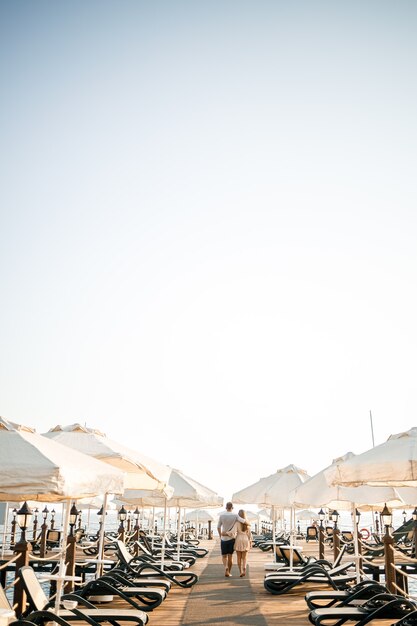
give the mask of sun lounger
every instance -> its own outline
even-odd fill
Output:
[[[308,592],[305,597],[308,608],[312,610],[319,608],[329,608],[336,605],[340,606],[349,603],[357,598],[362,599],[368,599],[378,594],[388,592],[385,586],[374,581],[366,579],[346,590],[325,590]]]
[[[264,586],[266,590],[275,595],[286,593],[295,586],[305,583],[324,584],[330,585],[334,589],[346,589],[350,583],[355,579],[356,575],[355,571],[349,572],[346,570],[352,565],[347,563],[331,570],[327,570],[320,566],[312,565],[301,571],[289,571],[267,574],[264,579]]]
[[[278,572],[281,573],[285,571],[297,570],[297,572],[313,565],[317,566],[321,566],[328,570],[334,569],[340,565],[347,548],[346,544],[341,549],[334,563],[330,563],[327,559],[317,559],[312,556],[305,558],[293,545],[292,549],[288,546],[277,546],[277,551],[279,551],[281,555],[281,559],[285,561],[286,565],[279,569]],[[345,569],[355,566],[353,562],[345,563]],[[292,568],[291,566],[291,550],[293,553]]]
[[[117,540],[117,549],[119,560],[119,566],[132,581],[136,583],[143,576],[150,578],[163,578],[168,580],[177,586],[188,588],[193,586],[198,580],[198,575],[190,571],[168,570],[163,570],[157,565],[150,562],[137,560],[131,555],[122,541]]]
[[[377,595],[365,602],[362,606],[356,607],[349,606],[337,607],[332,607],[313,610],[309,616],[309,620],[316,626],[320,626],[327,623],[336,624],[340,626],[348,621],[355,621],[357,626],[361,626],[375,619],[400,619],[406,615],[416,610],[417,604],[402,597],[386,593]]]
[[[317,527],[315,526],[308,526],[306,531],[306,535],[305,539],[307,543],[310,541],[318,541],[319,537],[319,532]]]
[[[117,596],[136,609],[145,611],[152,610],[159,606],[167,596],[167,592],[165,588],[140,583],[140,586],[130,584],[119,577],[110,574],[106,574],[96,579],[91,580],[84,585],[77,593],[84,598],[88,599],[93,596],[113,595]]]
[[[59,612],[60,617],[69,622],[83,620],[93,624],[99,622],[110,622],[113,624],[127,621],[131,621],[142,626],[146,624],[148,620],[148,614],[142,610],[130,609],[106,609],[98,608],[84,598],[77,594],[66,594],[63,598],[76,600],[78,604],[77,608],[73,610],[63,609]],[[51,614],[49,610],[53,606],[55,601],[49,601],[33,569],[29,566],[25,566],[19,570],[19,574],[22,580],[27,596],[31,618],[35,622],[42,618],[45,613],[45,621],[54,621],[56,616],[51,619]]]

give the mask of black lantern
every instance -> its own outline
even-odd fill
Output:
[[[417,507],[413,510],[412,515],[413,519],[416,523],[417,519]]]
[[[45,507],[42,511],[42,515],[44,522],[45,524],[46,522],[46,521],[49,511],[46,505]]]
[[[355,516],[356,525],[359,526],[361,514],[359,510],[356,507],[354,515],[352,512],[352,520]]]
[[[382,522],[385,527],[386,531],[387,532],[392,523],[392,513],[388,508],[386,504],[385,504],[383,509],[380,514]]]
[[[22,543],[26,540],[25,535],[26,530],[30,523],[33,514],[30,508],[28,506],[26,501],[17,513],[17,522],[22,532],[21,539]]]
[[[74,531],[74,527],[77,521],[78,514],[78,510],[75,505],[76,504],[73,504],[70,510],[69,518],[70,532],[70,536],[72,536]]]
[[[325,513],[322,508],[321,508],[319,512],[318,513],[319,518],[320,522],[320,526],[323,527],[323,522],[325,518]]]
[[[118,518],[122,528],[127,517],[127,512],[123,505],[122,506],[118,512]]]
[[[139,520],[140,512],[137,506],[133,513],[134,518],[135,522],[135,527],[138,527],[139,525]]]
[[[405,510],[404,509],[402,513],[403,517],[403,522],[405,525],[406,521],[406,517],[407,515]]]
[[[339,516],[339,512],[338,514],[337,510],[333,510],[331,514],[331,518],[334,523],[334,526],[336,529],[338,520]]]

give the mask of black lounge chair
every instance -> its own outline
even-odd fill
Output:
[[[121,541],[117,539],[117,551],[119,559],[119,565],[127,577],[134,583],[139,582],[144,575],[147,578],[163,578],[178,586],[186,588],[191,587],[198,582],[198,575],[191,571],[169,570],[162,570],[160,566],[151,562],[138,559],[130,554],[125,544]]]
[[[182,555],[189,555],[193,556],[197,558],[202,558],[208,554],[208,550],[204,548],[201,548],[187,545],[180,541],[180,558],[182,558]],[[178,542],[172,542],[166,537],[166,545],[172,554],[178,554]]]
[[[167,596],[167,592],[164,586],[159,586],[145,584],[141,581],[140,586],[131,584],[120,576],[112,575],[110,573],[101,576],[88,582],[80,589],[76,592],[82,597],[88,599],[92,596],[115,595],[136,609],[144,611],[149,611],[158,607]]]
[[[333,606],[342,606],[357,599],[368,599],[380,593],[388,593],[386,586],[369,579],[365,579],[346,590],[325,590],[308,592],[305,597],[307,605],[310,610],[321,608],[329,608]]]
[[[417,626],[417,610],[414,611],[410,613],[409,613],[402,618],[398,621],[391,625],[392,626]]]
[[[345,589],[349,587],[349,583],[353,581],[356,577],[356,573],[347,571],[351,564],[341,565],[331,570],[326,570],[323,566],[313,564],[300,571],[295,570],[291,571],[279,572],[266,575],[264,579],[264,586],[266,590],[275,595],[279,595],[287,592],[294,587],[304,583],[325,584],[329,585],[334,589]]]
[[[352,606],[332,607],[313,610],[309,615],[309,619],[314,626],[319,626],[329,623],[333,626],[340,626],[348,621],[355,621],[358,626],[363,626],[372,620],[377,619],[399,619],[415,611],[417,607],[416,603],[408,600],[403,597],[393,595],[388,593],[379,594],[368,600],[361,606],[356,607]]]
[[[332,563],[325,559],[317,559],[312,556],[306,558],[299,552],[297,548],[286,546],[276,546],[281,556],[281,560],[285,561],[286,565],[278,570],[278,573],[286,571],[299,570],[297,571],[304,570],[308,567],[314,565],[323,567],[328,570],[334,569],[339,566],[346,551],[346,546],[342,547],[334,563]],[[293,553],[293,557],[292,568],[290,561],[291,549]],[[355,564],[351,562],[345,565],[345,569],[346,569]]]
[[[98,623],[105,622],[109,622],[114,625],[127,621],[134,622],[140,626],[144,626],[148,620],[148,614],[142,610],[130,609],[106,609],[98,608],[93,604],[78,594],[71,593],[63,595],[62,599],[67,599],[76,600],[78,604],[76,609],[71,610],[63,609],[59,611],[59,616],[68,622],[77,621],[86,621],[94,626]],[[50,601],[47,597],[32,567],[25,566],[19,569],[19,574],[22,580],[26,592],[29,605],[29,611],[24,613],[23,617],[30,615],[31,621],[55,621],[56,616],[51,617],[51,613],[49,609],[54,607],[55,600]]]
[[[319,537],[319,529],[315,526],[308,526],[306,532],[306,534],[305,539],[307,543],[310,541],[318,541]]]

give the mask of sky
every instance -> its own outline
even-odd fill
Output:
[[[360,453],[372,446],[371,410],[375,444],[416,425],[417,120],[417,4],[410,0],[293,1],[245,0],[116,0],[0,0],[0,415],[44,432],[57,424],[82,423],[185,473],[229,499],[233,493],[291,463],[312,475],[348,451]]]

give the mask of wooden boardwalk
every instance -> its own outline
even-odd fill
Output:
[[[314,587],[304,586],[281,596],[274,596],[264,590],[263,583],[265,571],[264,564],[272,559],[272,552],[265,553],[255,548],[250,552],[248,569],[246,578],[239,578],[237,566],[232,569],[232,578],[225,578],[220,553],[218,540],[204,542],[204,547],[210,548],[210,555],[197,561],[192,570],[199,574],[200,580],[192,590],[173,588],[164,603],[150,614],[149,626],[199,626],[203,625],[240,626],[273,626],[277,625],[296,626],[309,626],[308,613],[304,597],[306,591]],[[305,551],[316,554],[318,550],[317,544],[307,544]],[[333,558],[329,552],[329,558]]]

